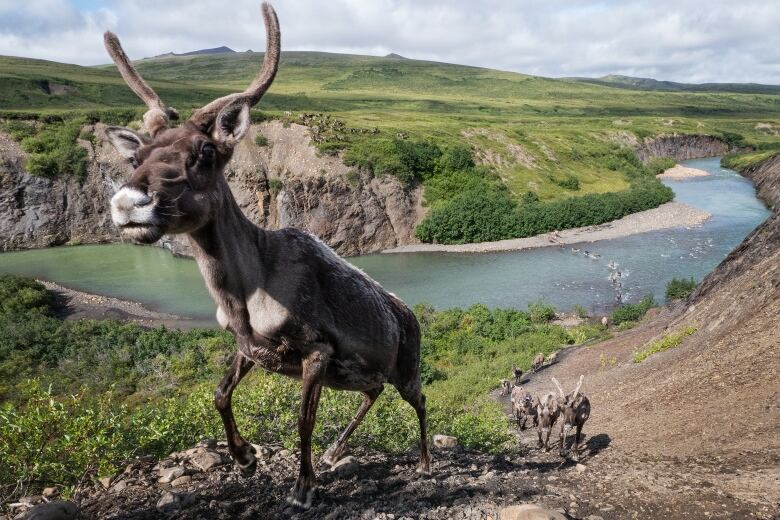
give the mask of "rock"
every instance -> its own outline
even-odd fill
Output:
[[[180,500],[178,496],[172,492],[166,491],[157,502],[156,507],[160,512],[170,511],[178,508]]]
[[[79,509],[75,503],[67,501],[53,501],[47,503],[39,504],[21,515],[17,516],[15,520],[69,520],[76,519],[79,515]]]
[[[182,487],[187,485],[192,481],[191,477],[187,475],[183,475],[171,481],[171,486],[174,487]]]
[[[159,472],[160,477],[158,480],[159,483],[169,483],[185,474],[185,469],[180,466],[173,466],[173,467],[161,469]]]
[[[126,487],[127,489],[127,483],[123,480],[121,480],[117,482],[111,487],[111,492],[117,493],[123,491]]]
[[[218,444],[216,440],[211,438],[207,438],[202,440],[196,446],[201,447],[209,449],[216,449]]]
[[[603,520],[605,519],[601,516],[597,515],[588,515],[585,520]]]
[[[24,496],[26,497],[21,497],[18,501],[18,503],[27,506],[31,506],[39,503],[42,502],[42,498],[38,496]]]
[[[205,450],[191,456],[190,461],[199,468],[204,471],[208,471],[217,466],[224,464],[224,462],[220,454],[217,452],[209,450]]]
[[[567,520],[563,514],[542,507],[534,504],[522,504],[503,508],[499,514],[499,520]]]
[[[59,493],[58,489],[54,487],[48,487],[43,490],[42,495],[45,498],[50,499],[58,495]]]
[[[350,476],[357,472],[360,466],[358,460],[353,456],[347,456],[337,462],[331,467],[331,471],[341,476]]]
[[[587,467],[584,465],[579,463],[575,466],[575,470],[579,473],[582,473],[586,471]]]
[[[112,478],[111,476],[106,476],[98,479],[98,481],[104,489],[108,489],[110,486]]]
[[[440,448],[448,449],[455,448],[458,444],[458,440],[456,437],[447,435],[438,434],[433,436],[433,443],[435,447]]]

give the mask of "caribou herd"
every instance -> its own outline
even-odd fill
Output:
[[[513,419],[516,423],[519,430],[524,430],[529,419],[538,432],[538,447],[549,451],[549,439],[555,423],[560,419],[559,452],[561,457],[567,457],[567,442],[574,429],[574,437],[571,449],[572,460],[579,461],[579,449],[583,427],[590,415],[590,400],[580,391],[585,377],[581,375],[575,389],[567,394],[554,376],[551,379],[557,390],[535,396],[521,386],[517,368],[513,366],[513,380],[501,379],[501,396],[510,395]],[[540,353],[532,362],[532,369],[535,373],[545,363],[545,356]]]

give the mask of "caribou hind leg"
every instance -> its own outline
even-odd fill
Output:
[[[241,471],[245,475],[251,475],[256,469],[255,449],[240,436],[234,418],[231,404],[233,391],[240,381],[252,367],[253,363],[240,353],[236,353],[229,370],[218,386],[215,392],[215,405],[221,416],[225,428],[229,450]]]
[[[345,452],[348,439],[359,425],[363,419],[383,390],[383,386],[364,392],[364,398],[355,416],[343,432],[338,437],[332,446],[321,456],[321,461],[331,466],[340,460]]]
[[[324,350],[315,350],[305,358],[302,364],[302,395],[301,410],[298,423],[301,456],[299,474],[295,485],[287,501],[291,504],[307,510],[311,505],[315,482],[315,475],[311,458],[311,438],[315,423],[322,386],[321,380],[328,362],[329,356]]]
[[[400,395],[407,402],[414,408],[418,418],[421,438],[420,445],[420,461],[417,470],[418,473],[427,474],[431,473],[430,463],[431,459],[428,445],[426,423],[426,409],[425,405],[426,399],[421,390],[421,384],[418,374],[416,382],[408,386],[402,387],[397,387]]]

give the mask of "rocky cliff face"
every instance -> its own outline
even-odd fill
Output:
[[[260,226],[271,229],[292,226],[311,231],[343,255],[359,255],[415,242],[414,229],[423,216],[420,188],[407,188],[393,177],[372,178],[368,175],[350,171],[338,157],[319,156],[311,144],[307,127],[271,121],[253,127],[250,134],[237,148],[233,159],[225,173],[235,196],[248,218]],[[0,134],[0,249],[5,250],[45,247],[69,242],[96,243],[119,240],[110,220],[109,201],[115,190],[130,173],[130,168],[106,141],[103,125],[95,125],[96,146],[83,142],[90,152],[89,173],[83,184],[71,179],[50,180],[31,176],[23,168],[24,155],[17,143]],[[186,240],[181,237],[165,237],[161,244],[178,254],[189,254]],[[259,131],[268,139],[268,146],[258,147],[253,140]]]
[[[665,135],[646,139],[636,147],[636,153],[639,159],[646,162],[656,157],[672,157],[679,161],[696,158],[724,155],[735,150],[726,143],[714,136],[700,135],[675,135]]]

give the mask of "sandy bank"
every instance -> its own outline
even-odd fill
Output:
[[[662,173],[655,176],[660,179],[673,180],[680,180],[699,177],[707,176],[711,175],[707,171],[695,168],[688,167],[678,164],[673,167],[668,169]]]
[[[140,303],[99,295],[74,290],[49,281],[37,280],[56,295],[55,310],[60,317],[67,319],[116,319],[122,321],[130,321],[146,327],[154,327],[164,325],[169,328],[188,329],[194,328],[198,325],[194,320],[176,315],[150,310]]]
[[[694,227],[702,224],[712,216],[706,211],[676,202],[669,202],[656,208],[629,215],[621,219],[604,224],[543,234],[532,237],[489,242],[457,245],[419,244],[403,246],[383,251],[383,253],[439,252],[475,253],[520,250],[613,239],[651,231],[682,227]]]

